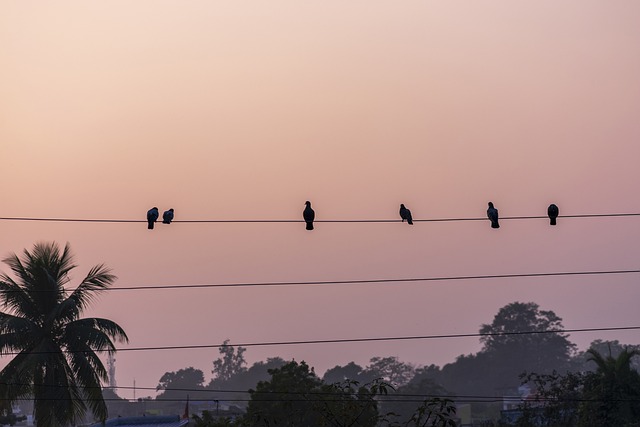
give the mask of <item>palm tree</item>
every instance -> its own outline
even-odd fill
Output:
[[[583,417],[586,425],[593,425],[594,420],[598,420],[601,425],[626,425],[640,417],[640,374],[631,365],[631,359],[640,354],[638,350],[626,348],[616,357],[611,356],[611,349],[609,349],[610,355],[604,356],[593,348],[586,351],[589,355],[587,360],[594,362],[597,366],[597,370],[585,386],[585,395],[587,399],[583,404]]]
[[[81,314],[99,293],[109,288],[116,278],[104,264],[94,266],[74,290],[65,289],[65,285],[69,282],[68,274],[75,266],[68,242],[62,251],[56,243],[37,243],[31,252],[25,249],[21,258],[15,253],[2,260],[13,270],[16,280],[5,274],[0,273],[0,299],[4,304],[4,312],[0,312],[0,355],[15,355],[0,373],[0,400],[9,404],[19,399],[33,398],[35,418],[40,426],[65,426],[79,422],[88,409],[103,422],[107,416],[107,408],[102,395],[101,381],[107,381],[107,372],[97,353],[115,351],[114,340],[127,342],[128,338],[122,328],[113,321],[101,318],[80,318]]]

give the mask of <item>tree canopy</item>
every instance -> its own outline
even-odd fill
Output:
[[[16,279],[4,273],[0,274],[0,297],[6,311],[0,313],[0,353],[17,353],[0,373],[0,399],[8,404],[23,398],[33,398],[35,417],[39,425],[55,427],[78,423],[89,408],[100,421],[107,418],[107,408],[102,394],[101,381],[107,381],[107,373],[98,353],[115,351],[114,341],[128,341],[127,336],[122,328],[111,320],[100,318],[81,318],[82,313],[99,294],[110,287],[116,278],[103,264],[92,267],[87,275],[74,290],[67,289],[69,274],[75,267],[69,244],[62,249],[55,243],[37,243],[31,251],[25,249],[21,257],[14,253],[3,260],[10,268]]]

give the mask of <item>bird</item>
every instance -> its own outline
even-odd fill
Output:
[[[499,220],[498,211],[494,206],[492,202],[488,203],[487,215],[491,222],[491,228],[499,228]]]
[[[174,217],[174,209],[172,208],[163,213],[163,223],[166,224],[170,224],[172,221]]]
[[[555,204],[550,204],[547,212],[550,219],[550,225],[556,225],[556,220],[559,214],[559,209],[557,205]]]
[[[152,207],[147,213],[148,229],[154,229],[154,224],[157,220],[159,216],[159,212],[157,207]]]
[[[306,230],[312,230],[314,229],[313,224],[313,222],[315,218],[315,212],[311,207],[311,202],[306,200],[305,204],[306,206],[303,212],[303,217],[306,223]]]
[[[401,219],[402,217],[402,222],[407,221],[409,225],[413,225],[412,215],[410,210],[406,208],[404,204],[402,204],[401,203],[399,212]]]

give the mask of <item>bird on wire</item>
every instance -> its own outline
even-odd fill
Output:
[[[492,202],[488,202],[488,204],[487,215],[491,222],[491,228],[499,228],[499,220],[498,211],[494,206]]]
[[[403,223],[406,220],[409,225],[413,225],[412,215],[410,209],[406,208],[404,204],[401,204],[400,207],[399,213]]]
[[[150,230],[154,229],[154,224],[157,220],[159,216],[159,212],[157,207],[153,207],[147,212],[147,216],[148,228]]]
[[[550,204],[547,211],[548,215],[550,219],[550,225],[556,225],[556,220],[559,214],[559,209],[557,205],[555,204]]]
[[[312,230],[314,229],[313,222],[315,218],[315,212],[311,207],[311,202],[306,200],[305,204],[306,206],[303,212],[303,217],[306,223],[306,230]]]
[[[171,224],[171,223],[174,218],[174,209],[172,208],[163,213],[163,224]]]

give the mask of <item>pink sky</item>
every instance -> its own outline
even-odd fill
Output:
[[[312,200],[318,219],[397,219],[399,203],[406,203],[416,218],[481,217],[491,199],[503,215],[542,215],[551,201],[560,205],[561,214],[640,212],[637,190],[640,152],[640,2],[631,1],[443,2],[404,1],[298,2],[151,1],[59,2],[5,1],[0,7],[0,216],[143,219],[149,207],[176,208],[176,219],[299,219],[306,200]],[[143,224],[104,224],[0,222],[0,254],[16,253],[38,241],[70,242],[80,264],[74,279],[80,280],[92,265],[106,262],[119,278],[116,287],[144,285],[418,277],[638,268],[639,218],[561,219],[554,229],[544,221],[503,221],[501,230],[490,230],[488,223],[318,224],[311,234],[300,224],[172,224],[149,232]],[[587,277],[345,286],[107,292],[89,313],[117,320],[130,335],[130,347],[275,341],[469,333],[490,322],[500,307],[514,301],[533,301],[563,317],[566,328],[640,326],[637,275]],[[477,338],[428,341],[251,348],[246,353],[250,363],[276,355],[308,361],[319,372],[353,360],[364,365],[373,356],[394,356],[415,364],[443,364],[480,349]],[[216,349],[123,353],[117,355],[117,384],[155,387],[162,373],[192,366],[203,370],[209,380]],[[584,349],[595,337],[640,344],[639,332],[575,334],[570,338]]]

